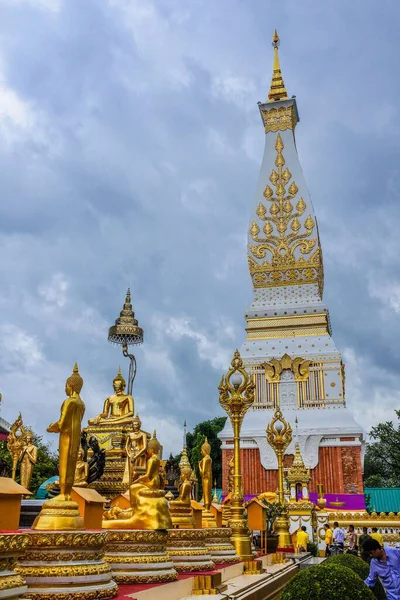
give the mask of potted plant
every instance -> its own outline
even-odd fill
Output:
[[[285,507],[282,503],[278,502],[270,502],[266,499],[262,499],[262,502],[265,508],[266,512],[266,522],[267,544],[267,553],[275,553],[278,545],[278,535],[274,531],[274,524],[276,520],[282,513],[285,509]]]

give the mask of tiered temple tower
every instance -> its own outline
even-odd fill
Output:
[[[265,429],[278,405],[287,420],[293,425],[297,416],[299,427],[299,445],[306,467],[311,469],[310,491],[315,492],[319,483],[323,484],[325,493],[362,494],[362,457],[363,433],[345,404],[345,371],[341,356],[332,338],[329,311],[322,298],[324,281],[322,251],[315,214],[298,157],[295,140],[295,128],[299,120],[296,99],[288,97],[281,72],[278,53],[279,38],[275,30],[273,41],[274,53],[273,74],[267,102],[258,104],[265,133],[265,149],[250,219],[248,235],[248,263],[254,290],[254,298],[246,313],[247,337],[240,351],[247,370],[253,374],[256,385],[256,399],[253,408],[248,411],[242,428],[241,441],[245,494],[257,494],[267,491],[275,491],[277,484],[277,464],[275,454],[267,443]],[[227,491],[228,466],[233,447],[231,426],[229,420],[220,436],[223,442],[223,488]],[[287,451],[286,466],[290,466],[295,451],[294,441]]]

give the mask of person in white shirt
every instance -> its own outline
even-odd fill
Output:
[[[333,539],[333,541],[343,549],[344,547],[345,534],[344,530],[339,527],[339,523],[338,522],[334,522]]]

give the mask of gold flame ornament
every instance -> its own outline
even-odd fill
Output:
[[[227,413],[231,421],[234,435],[234,458],[233,485],[231,501],[231,515],[228,526],[232,528],[232,542],[238,555],[241,560],[250,560],[254,558],[251,545],[247,520],[243,503],[244,499],[240,461],[240,430],[246,412],[253,403],[255,394],[255,384],[243,367],[243,362],[238,350],[236,350],[231,363],[231,367],[221,379],[219,386],[219,403]]]

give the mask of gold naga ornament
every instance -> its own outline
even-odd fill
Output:
[[[44,503],[41,511],[31,528],[40,530],[84,529],[84,522],[78,511],[78,503],[71,501],[71,493],[74,481],[81,437],[81,424],[86,407],[79,394],[83,386],[83,380],[79,373],[77,362],[75,363],[72,374],[66,381],[65,391],[68,397],[63,403],[59,420],[49,425],[47,432],[59,433],[59,476],[60,494],[54,498]]]

